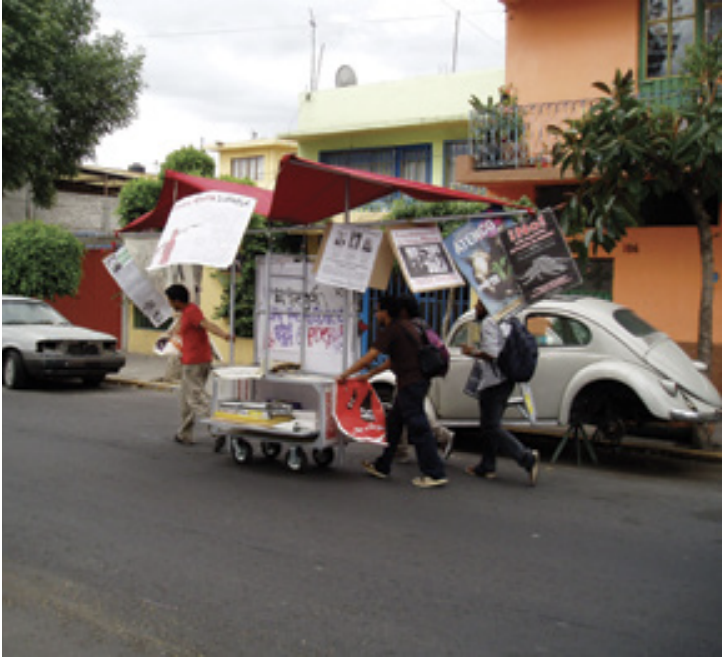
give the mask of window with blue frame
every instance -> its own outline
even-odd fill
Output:
[[[419,144],[415,145],[329,151],[321,151],[318,156],[319,162],[326,164],[352,168],[376,174],[398,177],[417,182],[426,183],[432,183],[432,149],[430,144]],[[376,208],[386,208],[395,196],[391,195],[369,206]]]

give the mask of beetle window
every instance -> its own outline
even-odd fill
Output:
[[[591,332],[586,325],[575,319],[554,315],[532,315],[527,318],[526,325],[530,333],[535,336],[537,343],[540,347],[551,346],[555,347],[572,346],[585,346],[591,341]]]
[[[637,337],[643,337],[658,332],[655,328],[639,317],[632,311],[628,309],[618,309],[613,315],[616,321],[624,328],[633,335]]]
[[[462,325],[453,335],[449,343],[449,346],[458,348],[465,344],[472,345],[478,344],[480,340],[480,322],[472,321]]]

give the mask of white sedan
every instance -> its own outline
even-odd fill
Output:
[[[536,338],[539,349],[538,367],[529,385],[534,403],[535,419],[530,419],[521,405],[510,405],[504,418],[509,425],[540,429],[582,424],[596,426],[605,438],[616,441],[648,422],[679,423],[701,425],[722,419],[722,397],[704,373],[705,365],[692,361],[674,341],[641,319],[631,310],[615,303],[588,297],[559,296],[536,302],[522,311],[518,316]],[[472,366],[472,359],[461,354],[461,345],[478,343],[480,327],[472,311],[457,319],[446,340],[452,358],[448,376],[432,380],[427,408],[431,417],[448,427],[469,427],[479,425],[479,412],[476,400],[464,395],[463,389]],[[393,375],[385,372],[372,381],[382,399],[388,400],[393,388]],[[513,400],[522,401],[518,391]]]
[[[49,305],[39,300],[15,296],[2,296],[2,324],[3,386],[12,389],[26,387],[33,378],[80,378],[87,384],[96,385],[102,382],[107,374],[119,371],[125,365],[125,357],[118,351],[117,340],[113,336],[73,325]]]

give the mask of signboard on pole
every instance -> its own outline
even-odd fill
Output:
[[[256,200],[248,196],[218,192],[207,192],[183,198],[174,205],[148,268],[152,270],[179,264],[195,264],[224,269],[229,267],[236,255],[256,204]]]

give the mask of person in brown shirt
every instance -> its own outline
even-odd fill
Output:
[[[443,462],[439,456],[436,444],[424,407],[424,403],[430,383],[422,374],[419,361],[421,339],[418,329],[411,323],[411,319],[418,317],[418,304],[413,296],[382,297],[376,311],[376,320],[383,328],[375,342],[368,352],[337,377],[341,382],[369,367],[383,354],[388,357],[378,366],[356,377],[367,380],[374,375],[389,368],[395,374],[397,383],[395,398],[386,420],[387,445],[382,454],[374,462],[364,461],[363,466],[369,474],[382,479],[389,476],[393,459],[405,427],[410,441],[415,447],[419,468],[422,474],[411,482],[416,486],[425,488],[442,486],[448,483]]]

